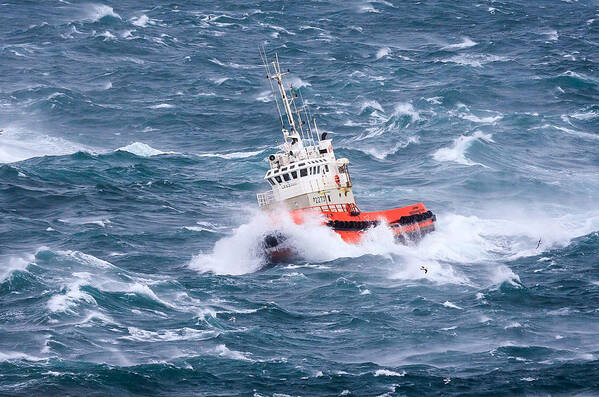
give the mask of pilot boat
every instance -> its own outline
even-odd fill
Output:
[[[256,195],[260,209],[269,212],[275,221],[280,211],[288,212],[296,224],[304,223],[307,215],[317,213],[325,226],[330,228],[339,235],[346,243],[359,243],[367,230],[384,222],[389,228],[399,242],[416,241],[435,229],[436,216],[421,203],[417,203],[404,207],[372,212],[361,211],[355,201],[349,169],[349,160],[345,158],[337,158],[333,149],[332,140],[327,138],[327,133],[320,133],[315,119],[310,117],[309,109],[304,105],[301,92],[292,87],[286,88],[283,79],[288,72],[282,72],[277,54],[272,62],[267,59],[265,51],[261,48],[261,55],[274,98],[282,127],[283,141],[277,152],[269,156],[269,168],[264,177],[271,189]],[[264,236],[263,249],[270,262],[283,262],[294,256],[293,242],[282,232],[274,232]]]

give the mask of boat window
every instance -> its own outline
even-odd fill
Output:
[[[295,165],[292,165],[288,168],[291,169],[295,168]]]
[[[299,162],[298,167],[304,166],[306,164],[304,163],[300,163]]]
[[[287,167],[284,167],[280,170],[282,171],[286,171],[287,169]]]
[[[320,166],[317,166],[317,170],[316,173],[319,174],[320,172]]]
[[[308,170],[305,168],[301,169],[300,170],[300,177],[304,177],[308,175]]]
[[[270,185],[274,186],[275,184],[274,180],[272,178],[268,178],[268,181]]]
[[[281,177],[278,175],[276,176],[275,177],[275,178],[277,182],[277,183],[281,183],[282,181]]]
[[[324,167],[325,171],[325,172],[329,172],[329,168],[327,164],[326,163]]]
[[[293,179],[297,179],[297,171],[291,171],[291,175]]]
[[[287,181],[291,180],[290,179],[289,174],[285,173],[287,174],[284,174],[282,175],[284,180]]]

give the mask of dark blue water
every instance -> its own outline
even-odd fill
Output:
[[[527,395],[599,395],[599,4],[595,1],[266,2],[88,2],[5,0],[0,6],[0,237],[0,394],[5,395]],[[349,157],[358,205],[364,210],[378,210],[422,202],[438,216],[438,230],[416,245],[397,245],[383,226],[372,231],[360,246],[347,246],[326,228],[282,222],[304,258],[296,263],[263,270],[257,243],[272,225],[256,209],[255,194],[268,188],[262,179],[275,143],[281,141],[278,119],[258,53],[260,43],[279,58],[317,117],[320,129],[330,132],[338,157]]]

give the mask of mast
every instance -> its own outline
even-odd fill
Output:
[[[278,58],[278,54],[275,54],[275,60],[269,63],[263,47],[261,51],[261,56],[267,73],[267,77],[271,83],[271,89],[275,98],[277,108],[282,126],[283,137],[288,151],[298,151],[304,149],[302,122],[298,110],[295,105],[293,89],[291,89],[289,94],[287,93],[284,85],[283,78],[289,71],[282,73]],[[279,106],[279,102],[271,81],[276,81],[279,95],[286,117],[283,116]],[[284,121],[286,118],[287,126]]]

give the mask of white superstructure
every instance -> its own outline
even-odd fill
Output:
[[[336,159],[333,149],[331,139],[326,139],[326,133],[320,135],[315,119],[311,119],[307,108],[303,103],[298,107],[295,100],[301,97],[301,93],[290,86],[288,90],[284,87],[283,78],[287,73],[282,72],[276,54],[275,60],[269,63],[263,49],[261,54],[275,100],[282,127],[284,143],[278,147],[279,151],[269,156],[270,169],[263,178],[271,185],[271,190],[256,195],[260,208],[267,209],[282,205],[290,209],[310,208],[315,207],[327,211],[357,211],[352,190],[352,185],[348,169],[349,162],[346,158]],[[275,89],[273,82],[277,85]]]

